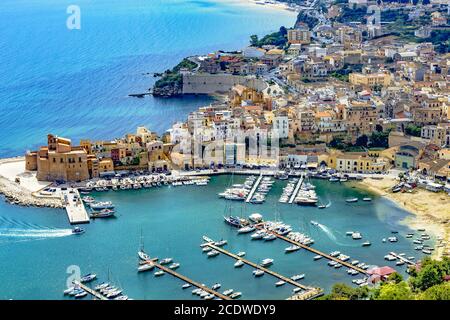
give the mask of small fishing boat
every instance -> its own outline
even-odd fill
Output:
[[[237,268],[241,267],[245,264],[244,263],[242,260],[238,260],[234,263],[234,267]]]
[[[233,299],[239,298],[242,294],[241,292],[235,292],[233,293],[229,296]]]
[[[358,198],[349,198],[345,200],[347,201],[345,202],[349,203],[353,203],[358,202]]]
[[[186,289],[192,286],[190,285],[192,284],[187,283],[182,285],[182,289]]]
[[[316,257],[315,255],[313,259],[315,260],[319,260],[323,257],[320,255],[316,255]]]
[[[328,206],[322,204],[317,206],[319,210],[320,209],[324,209]]]
[[[90,208],[94,210],[110,209],[114,209],[114,206],[111,201],[106,201],[104,202],[96,202],[90,203]]]
[[[361,246],[366,247],[367,246],[371,246],[371,243],[368,241],[365,242],[361,244],[363,245]]]
[[[156,272],[153,274],[157,277],[162,276],[166,273],[165,272],[161,270]]]
[[[364,201],[368,202],[372,201],[372,198],[368,197],[364,197],[363,200]]]
[[[242,252],[238,252],[237,255],[238,257],[242,257],[246,255],[246,252],[240,251]]]

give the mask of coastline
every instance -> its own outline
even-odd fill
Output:
[[[390,190],[392,186],[399,182],[394,179],[385,176],[383,180],[376,180],[367,178],[362,181],[355,183],[357,187],[361,188],[378,195],[384,197],[412,214],[400,222],[415,230],[419,228],[425,228],[427,232],[433,234],[437,239],[441,239],[447,243],[442,246],[438,246],[440,241],[437,240],[435,244],[435,250],[433,251],[432,258],[439,259],[443,257],[444,253],[449,254],[450,247],[448,244],[450,240],[450,226],[448,223],[450,220],[450,200],[447,195],[416,188],[412,193],[392,193]]]
[[[220,2],[224,2],[236,5],[252,5],[257,6],[261,8],[275,9],[280,10],[284,10],[296,13],[298,13],[298,10],[294,10],[290,7],[289,7],[287,3],[282,2],[278,1],[274,1],[271,3],[265,3],[264,5],[260,4],[257,3],[257,0],[215,0]]]

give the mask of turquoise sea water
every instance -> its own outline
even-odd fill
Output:
[[[247,251],[247,259],[257,262],[265,258],[276,259],[271,269],[288,276],[305,273],[304,284],[319,286],[327,290],[336,282],[351,282],[352,277],[348,275],[344,267],[337,270],[327,266],[327,260],[312,261],[314,254],[302,250],[289,254],[283,253],[288,244],[278,239],[270,243],[251,240],[249,235],[238,235],[235,229],[222,222],[227,201],[216,197],[230,182],[230,176],[213,177],[211,183],[205,187],[190,186],[153,188],[148,190],[113,191],[93,194],[98,200],[112,200],[116,206],[118,217],[110,220],[96,220],[85,226],[86,232],[83,236],[69,236],[66,213],[62,210],[19,208],[0,202],[0,299],[62,299],[67,276],[66,269],[71,265],[78,265],[83,273],[96,272],[103,281],[108,279],[108,269],[112,281],[123,287],[128,295],[136,299],[199,299],[191,295],[191,290],[181,290],[182,282],[168,275],[156,279],[151,272],[137,274],[137,253],[142,228],[145,248],[150,254],[161,258],[172,257],[181,264],[179,272],[195,280],[208,285],[221,282],[223,290],[230,288],[241,291],[244,299],[285,299],[291,294],[291,285],[275,288],[276,279],[268,275],[254,279],[248,266],[238,269],[233,268],[234,259],[221,255],[208,259],[199,246],[204,234],[218,240],[224,237],[229,243],[224,249],[234,252]],[[323,202],[331,202],[331,206],[325,210],[277,203],[286,181],[277,181],[263,205],[233,203],[234,214],[247,216],[258,211],[268,220],[277,218],[292,225],[295,229],[311,235],[315,240],[314,248],[328,252],[338,250],[366,263],[378,265],[389,265],[404,273],[405,267],[396,267],[394,262],[387,262],[382,258],[390,251],[418,257],[411,240],[403,238],[410,230],[398,223],[408,214],[387,200],[374,196],[371,203],[360,202],[352,204],[345,203],[344,198],[355,196],[362,198],[367,193],[345,186],[314,180],[319,196]],[[344,235],[349,229],[363,233],[363,240],[355,241]],[[382,243],[381,239],[391,236],[392,229],[399,231],[397,243]],[[361,242],[368,240],[372,242],[372,247],[361,247]],[[310,220],[320,222],[321,228],[311,225]],[[245,177],[234,177],[235,184],[243,181]]]
[[[151,87],[155,80],[152,76],[143,76],[148,72],[161,72],[172,67],[187,55],[207,53],[219,49],[233,50],[245,48],[252,33],[262,35],[278,29],[282,25],[291,26],[295,20],[294,12],[278,10],[272,10],[255,5],[237,5],[236,1],[190,0],[20,0],[1,0],[0,5],[0,96],[1,105],[0,124],[0,157],[21,155],[27,150],[44,144],[48,132],[72,138],[76,143],[80,138],[111,139],[135,130],[138,125],[146,125],[152,130],[162,133],[176,120],[184,120],[189,112],[212,100],[205,97],[190,97],[166,100],[149,97],[141,99],[127,97],[129,93],[142,92]],[[67,7],[72,4],[78,5],[81,10],[81,30],[66,29]]]

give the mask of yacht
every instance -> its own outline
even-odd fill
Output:
[[[338,263],[337,262],[334,266],[334,268],[337,268],[335,269],[342,267],[342,264]]]
[[[229,296],[233,299],[239,298],[242,294],[241,292],[235,292],[233,293]]]
[[[249,233],[255,230],[255,227],[253,226],[245,226],[247,227],[243,227],[238,230],[239,235],[240,234]]]
[[[157,277],[164,275],[165,273],[165,272],[161,270],[156,272],[153,274]]]
[[[213,250],[207,253],[208,258],[209,257],[214,257],[220,254],[219,253],[219,252],[215,250]]]
[[[263,236],[263,240],[266,241],[272,241],[276,239],[276,236],[273,234],[270,234]]]
[[[95,274],[88,274],[86,275],[82,277],[81,276],[80,282],[83,283],[87,283],[92,281],[96,279],[97,277],[97,275]]]
[[[286,282],[281,280],[275,283],[275,284],[278,288],[278,286],[282,286],[282,285],[286,284]]]
[[[334,177],[330,177],[329,180],[331,182],[338,182],[341,180],[339,178],[332,176]]]
[[[171,263],[173,264],[169,265],[169,268],[173,270],[174,270],[180,267],[180,263]]]
[[[223,217],[225,222],[230,225],[237,228],[241,228],[242,226],[240,219],[237,217],[230,216],[228,217],[225,216]]]
[[[98,285],[96,286],[95,286],[94,290],[98,291],[102,289],[107,288],[109,285],[109,283],[102,283]]]
[[[205,242],[209,243],[213,243],[214,241],[208,237],[204,235],[202,238]]]
[[[227,244],[227,240],[221,240],[219,241],[214,243],[215,246],[219,247],[223,246]]]
[[[203,252],[208,252],[212,250],[212,248],[207,246],[203,248],[202,251]]]
[[[394,236],[395,237],[390,237],[388,238],[389,242],[398,242],[398,238]]]
[[[86,291],[82,290],[82,291],[76,294],[75,297],[75,298],[79,299],[77,298],[82,298],[86,296],[87,296],[88,293]]]
[[[221,286],[221,284],[219,283],[214,284],[211,288],[213,290],[218,290]]]
[[[115,212],[114,210],[108,209],[103,209],[97,212],[95,211],[90,214],[90,217],[94,219],[97,218],[106,218],[114,216]]]
[[[186,289],[192,286],[190,285],[192,284],[187,283],[183,285],[182,288],[182,289]]]
[[[240,252],[238,252],[237,255],[238,257],[242,257],[246,255],[246,253],[242,251]]]
[[[296,251],[300,249],[301,247],[295,245],[291,245],[293,246],[290,246],[286,248],[285,249],[285,253],[288,253]]]
[[[225,290],[223,293],[223,295],[228,296],[233,293],[234,290],[232,289],[227,289],[229,290]]]
[[[315,257],[314,255],[314,260],[319,260],[323,257],[320,255],[316,255]]]
[[[305,274],[301,274],[299,275],[295,275],[291,277],[291,280],[296,281],[303,279],[305,276]]]
[[[146,263],[147,264],[140,265],[138,268],[138,272],[144,272],[150,270],[152,270],[154,268],[154,264]]]
[[[160,264],[163,265],[171,263],[173,260],[172,258],[165,258],[161,260],[160,259]]]
[[[272,265],[274,260],[269,258],[265,258],[267,259],[263,259],[260,264],[260,265],[264,267]]]
[[[253,239],[256,240],[261,239],[266,235],[265,232],[264,232],[260,230],[256,232],[251,235],[252,241]]]
[[[139,250],[138,252],[138,256],[141,260],[146,261],[146,260],[150,260],[150,256],[143,251],[144,250]]]
[[[255,277],[259,277],[264,275],[264,271],[262,270],[257,269],[252,272]]]
[[[90,203],[90,208],[94,210],[110,209],[114,209],[114,205],[110,201],[106,201],[104,202],[96,202]]]
[[[398,261],[397,260],[396,265],[399,266],[404,265],[406,263],[402,260]]]
[[[84,202],[89,204],[95,202],[95,199],[93,197],[89,196],[85,196],[82,198],[83,202]]]
[[[237,268],[241,267],[245,264],[244,263],[242,260],[238,260],[234,263],[234,267]]]

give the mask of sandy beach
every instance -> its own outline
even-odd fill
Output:
[[[256,2],[261,2],[261,0],[218,0],[223,2],[232,3],[238,5],[255,5],[262,8],[268,8],[280,10],[286,10],[290,11],[294,13],[290,7],[285,3],[279,2],[267,3],[263,4],[259,4]]]
[[[450,247],[449,243],[450,239],[450,196],[442,192],[438,193],[431,192],[417,187],[412,193],[392,193],[390,188],[399,182],[391,177],[385,177],[381,180],[367,178],[362,181],[355,183],[360,187],[377,194],[385,197],[393,201],[399,206],[414,214],[401,222],[406,224],[413,229],[425,228],[427,233],[433,234],[437,238],[442,238],[444,245],[438,246],[439,241],[436,242],[436,246],[434,251],[432,257],[439,259],[445,254],[450,256]]]

